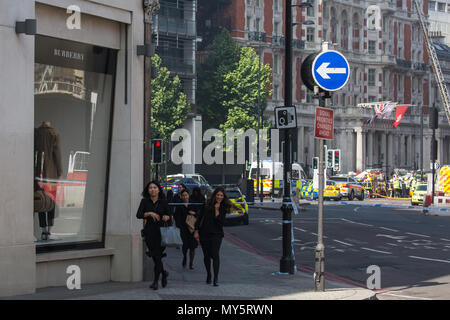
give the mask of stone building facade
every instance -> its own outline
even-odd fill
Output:
[[[293,7],[293,101],[297,108],[297,118],[298,128],[294,150],[297,161],[309,168],[313,157],[318,155],[318,143],[314,138],[314,109],[318,102],[302,83],[300,69],[302,62],[309,54],[320,51],[322,41],[330,42],[329,48],[342,52],[347,58],[351,68],[349,81],[343,89],[333,94],[328,104],[335,110],[335,140],[326,142],[329,148],[338,148],[342,150],[342,172],[359,171],[369,168],[382,168],[389,172],[395,168],[420,169],[420,145],[421,111],[424,125],[423,162],[424,169],[429,168],[429,161],[431,133],[428,129],[427,113],[434,99],[430,94],[430,82],[434,79],[414,5],[412,0],[395,1],[331,0],[307,0],[312,4],[312,8]],[[253,45],[265,63],[273,68],[273,92],[265,115],[273,120],[273,107],[283,106],[284,88],[285,0],[229,0],[221,10],[222,25],[230,30],[233,37],[242,45]],[[378,120],[370,124],[364,124],[373,115],[373,110],[357,107],[360,103],[389,101],[412,105],[400,125],[395,130],[392,126],[395,114],[390,119]],[[439,162],[450,163],[450,129],[441,111],[441,126],[439,130]],[[428,15],[428,0],[420,1],[424,14]],[[373,5],[378,6],[374,13],[367,9]],[[291,1],[295,5],[301,1]]]

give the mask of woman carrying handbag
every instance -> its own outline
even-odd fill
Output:
[[[207,273],[206,283],[211,284],[211,260],[213,261],[214,281],[214,286],[218,286],[218,279],[220,264],[220,257],[219,253],[222,240],[224,236],[223,227],[225,220],[225,216],[229,211],[231,207],[231,203],[226,194],[224,188],[218,187],[213,193],[210,198],[200,212],[195,227],[194,238],[200,241],[204,256],[204,262]]]
[[[145,219],[145,225],[143,233],[148,249],[148,255],[154,260],[154,280],[150,288],[157,290],[158,288],[159,275],[162,274],[162,287],[166,287],[167,283],[168,272],[164,270],[162,260],[165,248],[161,244],[161,233],[160,228],[171,221],[171,214],[167,202],[164,198],[164,195],[161,187],[158,182],[152,181],[145,187],[142,193],[143,198],[141,201],[138,211],[136,215],[138,219]]]
[[[193,235],[194,229],[191,230],[190,224],[189,220],[196,220],[197,214],[189,204],[189,194],[187,190],[183,190],[180,195],[182,203],[182,205],[177,206],[176,210],[175,215],[176,226],[180,229],[180,233],[183,243],[182,248],[183,256],[182,265],[185,269],[187,262],[187,253],[189,249],[189,267],[192,271],[195,252],[196,247],[197,249],[198,243],[196,239],[195,240]]]

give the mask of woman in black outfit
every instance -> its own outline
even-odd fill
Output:
[[[206,283],[211,284],[211,259],[213,260],[214,278],[214,286],[218,286],[218,276],[220,264],[220,259],[219,252],[222,240],[224,236],[223,227],[225,220],[225,215],[230,211],[231,203],[226,194],[224,189],[219,187],[213,193],[210,198],[200,212],[195,227],[194,238],[200,240],[204,256],[204,262],[207,273],[207,278]]]
[[[197,248],[198,244],[197,240],[195,240],[186,222],[187,215],[193,215],[195,218],[197,215],[196,211],[190,206],[189,201],[189,194],[187,190],[183,190],[180,195],[183,204],[176,207],[175,217],[176,225],[180,230],[180,235],[182,239],[183,243],[182,249],[183,255],[183,259],[182,264],[183,268],[186,267],[187,259],[187,251],[189,250],[190,263],[189,267],[192,271],[193,267],[193,262],[195,254],[195,249]]]
[[[145,188],[142,193],[143,199],[142,199],[136,216],[139,219],[145,219],[144,235],[147,246],[149,250],[148,255],[152,257],[154,262],[154,283],[149,287],[157,291],[159,277],[162,273],[162,287],[166,287],[167,283],[168,272],[164,270],[162,260],[165,248],[161,246],[161,238],[160,227],[164,226],[164,222],[170,221],[171,215],[167,202],[164,198],[164,195],[161,187],[158,182],[152,180]]]

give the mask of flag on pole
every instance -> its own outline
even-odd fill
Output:
[[[395,121],[392,126],[395,128],[400,124],[406,111],[412,106],[410,105],[398,105],[396,108],[396,112]]]

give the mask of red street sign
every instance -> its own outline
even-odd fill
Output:
[[[315,138],[333,140],[334,136],[334,110],[320,107],[316,107],[315,112]]]

